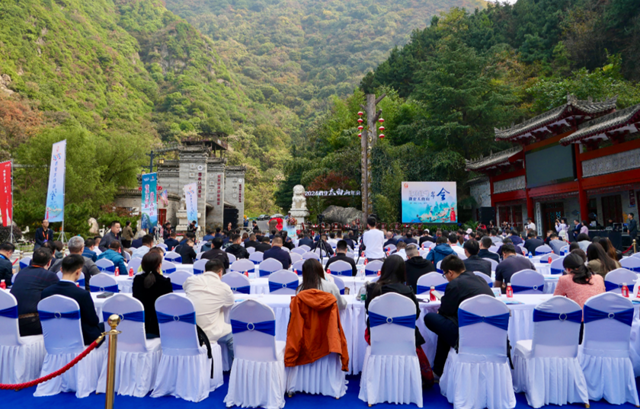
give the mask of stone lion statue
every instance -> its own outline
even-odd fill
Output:
[[[99,226],[97,220],[94,218],[90,218],[88,221],[89,227],[90,225],[89,233],[95,235],[99,234]]]
[[[306,204],[305,191],[304,187],[301,185],[296,185],[293,189],[292,210],[307,210]]]

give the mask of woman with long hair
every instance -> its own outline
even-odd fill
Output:
[[[599,243],[610,258],[616,263],[617,267],[618,268],[622,267],[621,266],[619,262],[619,258],[618,253],[616,249],[608,237],[603,237],[599,239]]]
[[[588,267],[593,273],[601,275],[604,278],[608,272],[612,271],[620,266],[612,259],[609,256],[605,251],[603,247],[598,243],[594,242],[588,246],[587,251]]]
[[[346,300],[342,297],[338,288],[334,283],[326,279],[322,266],[318,260],[313,259],[309,259],[304,262],[302,269],[302,282],[297,289],[297,293],[307,290],[316,289],[333,294],[336,298],[339,310],[343,310],[346,308],[347,304]]]
[[[602,276],[594,273],[586,266],[581,256],[570,252],[563,260],[563,265],[566,274],[560,277],[556,288],[554,294],[568,297],[583,307],[588,298],[605,292],[604,280]]]
[[[159,337],[159,326],[155,306],[155,301],[161,296],[173,292],[170,279],[162,275],[162,263],[163,257],[161,253],[152,249],[148,253],[144,255],[141,262],[141,266],[143,273],[136,275],[133,281],[133,297],[141,301],[144,307],[145,313],[145,331],[148,339]]]

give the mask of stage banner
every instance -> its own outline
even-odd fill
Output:
[[[402,182],[402,223],[457,223],[457,205],[456,182]]]
[[[197,183],[192,183],[184,186],[185,199],[187,212],[187,218],[189,222],[196,221],[196,225],[198,225],[198,205],[197,200],[198,196],[198,190]]]
[[[66,164],[66,139],[52,145],[52,150],[46,207],[45,219],[51,222],[59,222],[64,221],[65,176]]]
[[[2,218],[2,225],[6,227],[10,226],[12,221],[12,165],[10,161],[0,163],[0,211]]]
[[[157,173],[142,174],[142,204],[141,209],[142,229],[150,229],[156,226],[158,217],[157,204]]]

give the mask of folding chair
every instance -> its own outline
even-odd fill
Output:
[[[620,295],[623,284],[627,284],[630,294],[634,294],[635,281],[637,280],[638,274],[634,272],[624,268],[620,268],[613,270],[606,274],[604,282],[605,284],[605,290],[608,292],[613,292]]]
[[[161,266],[163,274],[167,276],[177,271],[177,269],[176,265],[172,262],[168,261],[164,261]]]
[[[246,249],[249,254],[255,253],[254,252],[256,251],[254,247],[249,247],[247,248]]]
[[[426,274],[419,277],[417,283],[417,290],[416,294],[429,293],[431,286],[434,286],[436,291],[445,292],[448,282],[446,278],[441,274],[437,272],[432,272],[427,274]]]
[[[321,260],[320,256],[316,253],[312,252],[308,252],[302,255],[304,260],[311,259],[315,259],[319,261],[321,261]]]
[[[85,278],[84,273],[80,273],[79,279],[77,281],[79,287],[84,288],[85,288]],[[63,275],[61,271],[60,271],[56,273],[56,275],[60,281],[61,280]]]
[[[258,265],[263,261],[264,253],[259,251],[255,251],[255,252],[250,254],[249,260],[253,262],[256,265]]]
[[[550,272],[552,275],[556,275],[561,274],[565,271],[563,264],[563,262],[564,258],[562,257],[560,258],[554,259],[550,265]]]
[[[475,275],[480,277],[485,281],[486,281],[489,286],[489,287],[493,287],[493,283],[494,285],[492,278],[484,273],[478,271],[474,271],[474,273]]]
[[[231,253],[227,253],[228,261],[229,259],[229,264],[231,264],[236,261],[237,261],[237,259],[235,255]]]
[[[302,275],[302,269],[303,265],[306,260],[303,259],[293,263],[292,266],[292,268],[293,272],[299,275]]]
[[[634,272],[639,273],[640,273],[640,259],[635,257],[626,257],[621,260],[620,261],[621,267]]]
[[[351,277],[353,275],[353,271],[352,266],[348,263],[344,261],[340,260],[333,262],[329,265],[329,269],[332,275],[337,276],[347,276]]]
[[[259,277],[264,277],[269,275],[276,271],[282,270],[283,266],[281,262],[275,259],[268,259],[261,262],[258,267],[259,273]]]
[[[268,279],[270,294],[288,294],[295,295],[298,287],[299,283],[298,275],[290,271],[286,270],[281,270],[271,274]]]
[[[553,262],[554,260],[563,258],[563,257],[554,253],[546,253],[540,257],[540,261],[539,262],[543,264],[549,264]]]
[[[127,267],[129,271],[133,270],[133,274],[136,275],[140,273],[141,273],[140,268],[142,259],[140,258],[133,258],[127,265]]]
[[[297,261],[303,260],[302,259],[302,255],[299,254],[291,251],[290,256],[292,263],[294,263]]]
[[[442,260],[441,260],[436,263],[436,272],[441,273],[439,274],[443,274],[444,273],[442,269],[441,268]]]
[[[256,265],[251,261],[247,259],[240,259],[230,265],[230,272],[237,272],[243,274],[245,273],[252,274],[255,272]]]
[[[528,269],[526,270],[522,270],[513,274],[510,281],[513,292],[520,294],[543,294],[545,281],[543,275],[533,270]]]
[[[553,249],[549,246],[547,245],[543,245],[538,247],[534,249],[536,257],[537,256],[541,256],[553,253]]]
[[[302,255],[306,253],[307,251],[304,249],[299,247],[292,249],[291,253],[296,253],[294,254]]]
[[[206,263],[210,260],[206,259],[202,259],[195,262],[194,262],[193,266],[193,270],[194,274],[202,274],[206,271],[205,270]]]
[[[377,276],[379,273],[383,264],[383,262],[379,260],[375,260],[368,263],[365,267],[364,272],[365,276]]]
[[[331,277],[334,283],[338,288],[340,292],[340,294],[344,295],[345,293],[345,284],[343,280],[338,276],[334,276],[332,277]]]
[[[30,257],[23,257],[19,262],[19,268],[20,270],[29,266],[31,262],[32,258]]]

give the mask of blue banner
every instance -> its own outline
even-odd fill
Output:
[[[402,223],[457,223],[457,201],[456,182],[402,182]]]
[[[151,229],[157,225],[157,173],[142,174],[142,200],[141,213],[142,229]]]
[[[185,200],[186,204],[187,216],[188,222],[196,221],[196,225],[198,225],[198,205],[197,198],[198,200],[197,192],[198,188],[196,183],[192,183],[184,186]]]
[[[52,152],[47,197],[45,219],[51,222],[60,222],[64,220],[65,177],[66,159],[66,139],[52,145]]]

